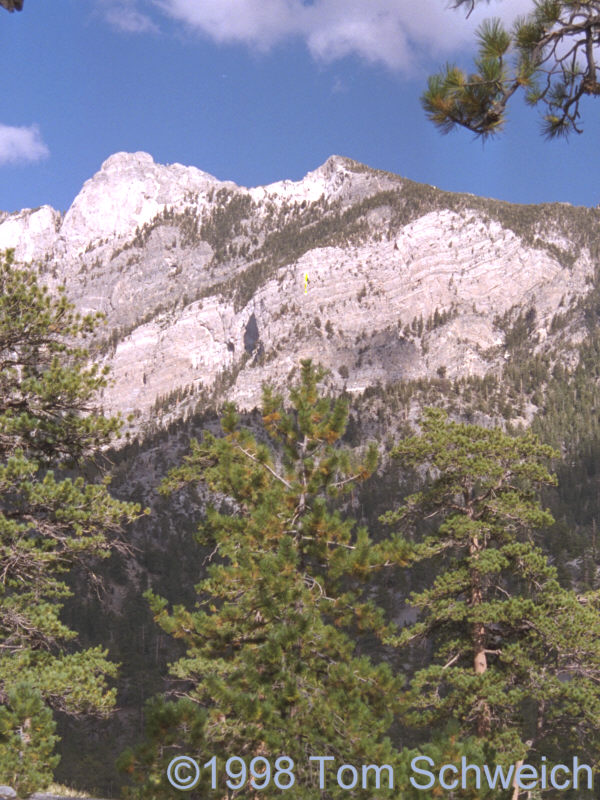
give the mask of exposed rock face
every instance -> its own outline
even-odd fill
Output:
[[[299,182],[284,181],[251,190],[221,181],[193,167],[157,165],[147,153],[116,153],[84,185],[65,217],[48,207],[0,216],[0,248],[15,247],[17,259],[41,261],[50,285],[65,281],[70,295],[81,310],[102,310],[107,316],[102,357],[111,364],[114,382],[103,398],[105,410],[137,413],[137,424],[155,414],[157,397],[176,414],[197,400],[201,388],[249,409],[259,401],[262,381],[269,380],[283,387],[302,357],[311,357],[331,367],[337,384],[358,392],[374,382],[433,376],[442,368],[448,378],[499,369],[504,357],[498,318],[513,308],[534,308],[539,348],[550,343],[552,317],[587,291],[595,265],[599,212],[560,205],[525,207],[443,192],[334,156]],[[574,343],[581,330],[568,331]]]
[[[5,216],[0,224],[0,249],[17,246],[17,257],[24,261],[28,261],[43,258],[53,250],[61,224],[61,214],[48,206],[44,206],[34,210],[27,209],[11,215]]]
[[[234,184],[223,184],[213,177],[195,168],[174,164],[167,167],[156,164],[148,153],[138,152],[133,154],[118,153],[108,158],[94,177],[86,182],[65,216],[60,232],[69,252],[78,247],[82,250],[97,244],[99,240],[114,240],[131,237],[136,228],[150,222],[167,206],[183,205],[186,197],[195,196],[197,205],[201,203],[210,189]]]

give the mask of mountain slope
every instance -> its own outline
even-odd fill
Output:
[[[349,503],[349,512],[377,536],[387,535],[377,518],[400,498],[406,478],[386,455],[399,429],[426,403],[444,404],[465,418],[530,421],[544,439],[564,449],[560,489],[547,499],[559,522],[545,534],[545,544],[564,576],[598,588],[596,536],[600,455],[600,282],[597,275],[600,212],[562,205],[521,206],[441,191],[334,156],[300,181],[247,189],[181,165],[159,166],[145,153],[113,155],[84,187],[64,217],[49,207],[0,216],[0,247],[16,247],[18,258],[39,261],[50,286],[63,282],[81,310],[104,310],[108,322],[96,343],[97,355],[111,364],[115,381],[102,398],[106,409],[138,412],[131,428],[146,435],[154,422],[166,426],[111,455],[114,494],[153,507],[127,534],[134,554],[104,564],[107,592],[101,603],[86,589],[85,576],[76,577],[76,597],[64,614],[86,644],[103,644],[122,664],[117,721],[87,723],[88,736],[75,722],[65,736],[61,769],[65,781],[100,786],[111,797],[119,784],[110,767],[118,751],[141,735],[144,698],[165,690],[166,663],[177,655],[176,646],[156,630],[140,591],[150,585],[173,603],[192,604],[211,549],[198,548],[193,536],[208,497],[205,486],[166,499],[156,492],[161,479],[187,453],[190,437],[219,431],[218,417],[210,410],[182,422],[181,416],[233,397],[246,410],[257,404],[263,380],[272,380],[285,388],[301,357],[310,356],[332,368],[331,383],[352,393],[351,418],[345,441],[355,447],[375,437],[382,452],[382,468]],[[395,577],[388,612],[402,621],[408,591],[418,585],[419,574]],[[249,412],[243,419],[260,435],[260,414]]]
[[[111,155],[83,188],[64,217],[47,206],[0,217],[0,248],[15,247],[17,259],[41,261],[49,284],[65,282],[70,296],[82,310],[102,310],[108,315],[98,354],[111,365],[114,383],[103,399],[105,410],[135,413],[134,430],[159,417],[169,419],[211,402],[231,399],[250,410],[259,400],[261,383],[269,379],[284,388],[301,357],[313,357],[332,369],[332,382],[355,393],[375,384],[439,376],[454,379],[469,375],[499,374],[507,358],[506,331],[522,311],[531,313],[529,335],[539,352],[551,350],[559,335],[562,360],[572,360],[585,331],[575,313],[558,334],[552,323],[589,291],[597,256],[599,211],[562,205],[522,206],[440,191],[336,156],[298,182],[284,181],[251,190],[221,181],[193,167],[158,165],[145,153]]]

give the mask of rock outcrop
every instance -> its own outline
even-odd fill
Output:
[[[136,414],[135,427],[159,414],[176,415],[206,398],[233,399],[243,408],[252,408],[259,400],[261,383],[267,379],[283,387],[302,357],[313,357],[331,368],[333,381],[355,393],[374,383],[445,374],[448,378],[499,370],[505,356],[500,317],[534,308],[537,346],[550,346],[552,318],[587,292],[595,267],[599,212],[559,204],[521,207],[466,195],[450,194],[335,156],[301,180],[248,189],[217,179],[193,167],[157,165],[148,153],[116,153],[85,184],[64,217],[48,206],[0,217],[0,248],[15,247],[17,259],[41,262],[48,284],[65,283],[70,296],[82,311],[102,310],[108,320],[99,336],[97,356],[110,363],[114,382],[102,397],[105,410]],[[575,326],[568,332],[574,346],[581,334]]]

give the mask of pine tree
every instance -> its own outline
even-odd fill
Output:
[[[535,7],[527,15],[519,16],[510,32],[496,19],[486,20],[478,30],[479,53],[475,63],[476,71],[468,75],[455,65],[447,65],[443,71],[429,78],[428,87],[422,98],[423,105],[430,119],[446,134],[456,126],[462,126],[483,137],[491,136],[501,130],[505,122],[507,104],[513,95],[523,89],[527,103],[533,105],[541,104],[547,108],[543,116],[542,131],[549,138],[582,132],[579,121],[582,97],[600,95],[595,49],[600,31],[600,3],[594,0],[535,0]],[[479,0],[456,0],[455,7],[467,6],[470,13]],[[512,65],[509,58],[512,52],[514,56]]]
[[[0,6],[12,13],[16,10],[20,11],[23,7],[24,0],[0,0]]]
[[[185,464],[171,473],[162,491],[171,492],[201,479],[228,507],[208,507],[199,539],[213,548],[208,576],[196,587],[200,601],[194,611],[178,606],[169,614],[166,599],[148,595],[160,628],[186,643],[186,655],[172,666],[171,674],[182,682],[181,697],[196,704],[198,711],[192,725],[189,704],[180,707],[196,734],[175,742],[164,727],[155,744],[167,740],[173,747],[152,748],[123,757],[124,768],[151,776],[141,790],[144,798],[166,796],[170,788],[163,775],[172,755],[183,752],[204,762],[212,755],[219,757],[219,789],[225,790],[224,760],[231,756],[268,759],[273,770],[277,756],[293,758],[295,782],[289,796],[303,798],[348,796],[330,773],[325,791],[319,788],[319,767],[310,756],[333,756],[336,764],[393,763],[394,756],[386,736],[400,686],[385,663],[374,665],[369,658],[356,652],[355,636],[390,634],[380,609],[365,596],[364,588],[377,568],[392,561],[393,542],[382,548],[372,543],[366,530],[331,508],[331,502],[374,473],[378,450],[372,444],[360,459],[339,445],[347,423],[347,405],[342,399],[332,400],[318,390],[325,371],[303,360],[300,384],[290,391],[291,410],[285,411],[282,398],[267,386],[263,393],[263,423],[274,449],[241,427],[232,405],[222,418],[223,438],[206,433],[201,444],[194,442]],[[272,781],[259,793],[247,783],[238,797],[281,797],[281,791]],[[177,720],[176,707],[159,704],[153,731],[172,714],[171,731]],[[206,778],[197,788],[199,798],[207,788]],[[354,797],[370,797],[372,792],[355,791]]]
[[[47,706],[40,691],[27,683],[20,683],[6,692],[6,702],[0,706],[0,767],[2,771],[2,780],[15,786],[19,794],[27,794],[33,789],[46,786],[51,775],[51,770],[59,763],[59,757],[53,752],[58,739],[55,733],[56,725],[51,711]]]
[[[97,318],[77,316],[62,289],[55,298],[40,284],[33,268],[17,268],[9,251],[0,261],[0,779],[22,794],[47,785],[58,759],[52,753],[56,738],[50,708],[72,714],[107,712],[114,703],[115,694],[105,681],[116,673],[101,647],[78,651],[75,633],[60,620],[62,603],[71,593],[64,579],[74,564],[90,566],[90,558],[105,558],[117,544],[114,536],[124,521],[134,519],[140,508],[114,500],[108,493],[107,483],[87,484],[82,477],[64,477],[66,468],[73,472],[118,430],[120,421],[94,414],[93,397],[106,383],[105,373],[89,364],[88,352],[77,341],[93,332]]]
[[[405,530],[417,531],[426,519],[427,531],[413,542],[413,563],[433,561],[431,586],[410,596],[410,604],[421,613],[417,623],[407,626],[393,641],[398,647],[428,640],[435,654],[430,665],[417,671],[403,700],[405,718],[411,725],[440,730],[449,719],[459,724],[459,736],[484,743],[488,758],[499,763],[537,762],[543,754],[567,764],[574,755],[595,764],[600,755],[600,627],[597,594],[579,595],[559,584],[556,571],[534,539],[534,531],[549,527],[553,517],[539,506],[536,491],[556,482],[543,463],[558,455],[530,433],[512,438],[500,430],[449,422],[444,411],[428,409],[421,423],[421,432],[402,441],[392,453],[408,467],[427,470],[428,478],[423,489],[407,498],[402,508],[383,517],[388,522],[401,522]]]

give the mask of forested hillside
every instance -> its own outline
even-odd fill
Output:
[[[257,758],[293,747],[302,726],[306,752],[329,747],[336,757],[392,763],[400,781],[408,781],[411,754],[429,752],[436,761],[461,753],[509,764],[561,755],[558,740],[569,724],[590,763],[596,758],[595,619],[599,579],[597,544],[600,279],[596,211],[563,206],[523,207],[438,192],[336,157],[300,182],[248,190],[216,187],[211,176],[155,165],[139,155],[109,159],[61,221],[44,210],[2,220],[0,232],[23,250],[34,213],[54,220],[34,246],[44,255],[38,275],[5,257],[2,436],[6,437],[2,518],[5,532],[3,615],[7,652],[34,666],[37,684],[17,685],[13,662],[5,659],[3,735],[5,780],[24,793],[53,775],[63,783],[108,796],[164,796],[168,755],[185,750],[226,754],[224,734]],[[115,231],[110,213],[94,222],[90,210],[106,187],[130,186],[141,165],[154,172],[181,205],[148,203],[149,222]],[[40,762],[35,771],[21,775],[23,731],[38,717],[43,736],[28,744]],[[72,686],[78,672],[60,672],[61,659],[93,672],[86,702]],[[38,329],[14,328],[15,310],[42,303]],[[28,617],[38,583],[45,593],[52,624]],[[56,561],[46,555],[37,532],[58,530]],[[434,706],[416,697],[445,696],[443,728]],[[442,586],[459,586],[450,606],[440,607]],[[15,563],[15,547],[33,555],[31,568]],[[315,796],[311,773],[297,772],[309,797]],[[178,275],[197,281],[193,296],[183,292]],[[82,517],[80,491],[92,502],[91,518]],[[153,292],[168,299],[168,307],[151,310]],[[62,279],[67,285],[56,313],[51,306]],[[353,730],[347,757],[337,734]],[[548,716],[542,693],[554,696],[555,717]],[[205,188],[207,197],[190,196],[190,180]],[[128,413],[120,422],[102,416],[115,408]],[[541,665],[543,652],[554,652],[554,668]],[[101,222],[104,238],[85,238]],[[339,718],[338,729],[327,729],[328,713]],[[319,696],[324,717],[309,713]],[[465,701],[451,700],[463,684]],[[13,494],[18,475],[26,488]]]
[[[391,530],[378,519],[418,485],[418,478],[402,469],[390,455],[391,447],[414,430],[414,407],[446,408],[453,418],[490,427],[497,424],[511,434],[523,432],[523,409],[534,410],[530,429],[561,454],[552,463],[559,485],[546,487],[541,496],[556,521],[544,527],[540,540],[563,585],[579,592],[599,589],[597,541],[598,475],[598,292],[596,284],[582,302],[557,319],[554,326],[557,333],[583,321],[586,335],[566,360],[558,342],[552,353],[536,354],[535,315],[519,314],[504,322],[504,347],[509,355],[499,377],[466,376],[453,380],[443,377],[374,385],[359,395],[347,395],[350,416],[341,441],[353,449],[375,441],[381,457],[376,473],[335,504],[358,524],[365,524],[376,542],[385,541]],[[167,637],[154,622],[141,592],[148,587],[171,602],[192,606],[196,595],[192,587],[205,575],[210,546],[198,546],[193,537],[209,496],[199,484],[164,497],[156,492],[162,478],[187,454],[190,438],[219,433],[219,409],[207,409],[202,413],[178,422],[140,442],[133,443],[109,456],[115,465],[113,483],[116,495],[150,506],[153,512],[133,525],[130,536],[137,549],[132,558],[113,557],[107,572],[108,596],[103,604],[91,597],[86,609],[79,600],[68,613],[73,625],[84,632],[84,641],[109,643],[115,659],[122,662],[119,721],[87,726],[91,744],[84,768],[78,756],[68,757],[70,736],[81,743],[79,726],[66,729],[66,750],[58,775],[86,784],[89,769],[104,777],[99,785],[109,794],[122,779],[114,772],[109,779],[106,764],[141,734],[144,720],[143,701],[174,686],[166,677],[167,664],[183,652],[177,642]],[[390,619],[402,623],[415,618],[407,606],[407,595],[428,583],[436,562],[380,572],[375,579],[376,596]],[[359,648],[377,659],[383,658],[399,671],[411,673],[427,662],[427,651],[393,653],[368,636]],[[242,421],[261,438],[266,438],[259,413],[242,415]],[[411,740],[411,744],[423,740],[423,732]]]

